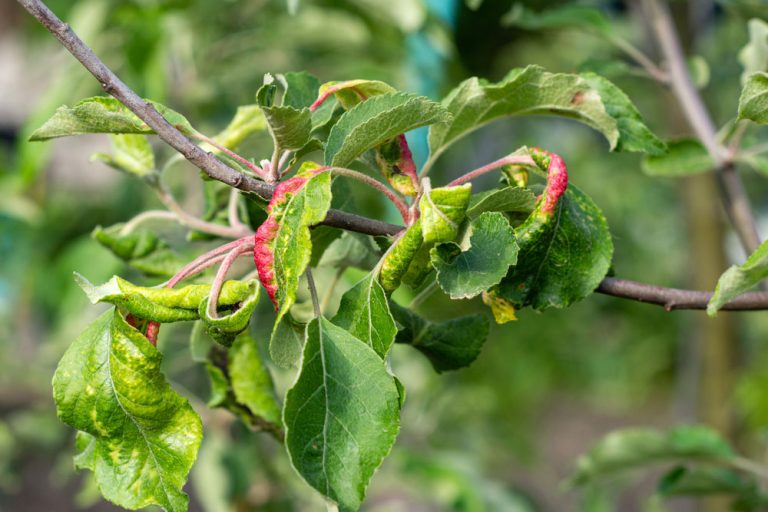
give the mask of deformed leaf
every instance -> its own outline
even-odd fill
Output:
[[[471,220],[486,212],[500,212],[523,213],[528,214],[533,211],[536,201],[535,195],[530,189],[519,187],[505,187],[505,188],[494,190],[473,195],[470,201],[470,205],[467,211],[467,215]]]
[[[341,300],[338,311],[332,322],[373,348],[380,357],[384,358],[388,352],[398,331],[389,309],[388,301],[384,290],[378,281],[374,273],[370,273],[344,294]]]
[[[258,302],[259,294],[259,290],[258,286],[253,286],[249,295],[236,303],[233,309],[226,310],[225,314],[219,314],[215,317],[211,316],[208,311],[209,299],[208,295],[199,303],[198,312],[207,332],[214,340],[223,345],[228,347],[232,345],[237,335],[247,328],[252,314]],[[225,301],[221,299],[217,301],[217,309],[226,304]]]
[[[455,239],[458,234],[459,227],[463,221],[470,201],[472,187],[470,183],[457,186],[432,189],[429,185],[429,180],[425,179],[423,183],[423,193],[419,203],[419,207],[421,214],[421,224],[424,243],[429,244],[451,241]]]
[[[438,373],[446,371],[459,369],[470,365],[478,356],[487,337],[489,330],[489,321],[482,315],[470,315],[443,322],[433,323],[423,318],[394,302],[390,302],[390,308],[393,316],[398,326],[398,331],[395,341],[412,346],[424,354]]]
[[[663,176],[676,177],[708,172],[714,169],[715,163],[702,144],[694,139],[680,139],[667,143],[668,153],[660,156],[647,155],[643,158],[642,169],[645,173],[654,176]]]
[[[563,308],[589,295],[598,285],[609,270],[613,249],[611,236],[601,211],[586,195],[574,187],[568,187],[567,172],[562,159],[556,155],[533,149],[531,154],[541,167],[548,169],[548,183],[533,212],[525,222],[515,229],[519,248],[518,263],[501,282],[494,292],[518,309],[529,305],[539,310],[551,307]]]
[[[267,129],[267,125],[266,118],[258,104],[247,105],[239,106],[233,118],[225,129],[215,136],[214,139],[217,143],[227,148],[234,149],[238,147],[244,139],[253,133],[262,131]]]
[[[300,276],[304,273],[312,253],[309,227],[322,221],[325,217],[331,202],[331,188],[330,173],[323,170],[315,164],[310,162],[305,164],[296,176],[279,184],[276,188],[268,207],[268,218],[258,229],[255,236],[254,258],[260,279],[278,312],[278,322],[294,302]]]
[[[768,73],[764,72],[758,72],[749,76],[746,81],[739,100],[738,111],[738,119],[747,119],[759,124],[768,124]]]
[[[330,131],[325,151],[325,161],[327,165],[346,167],[366,151],[415,128],[450,120],[450,115],[439,104],[420,96],[407,93],[392,93],[374,96],[358,104],[343,114]]]
[[[305,340],[306,334],[306,325],[295,320],[290,313],[286,313],[275,325],[270,340],[269,347],[270,357],[277,366],[284,368],[289,368],[298,366]]]
[[[573,485],[584,485],[606,476],[613,476],[622,471],[638,468],[665,461],[724,461],[734,456],[730,445],[714,431],[704,426],[680,426],[667,432],[651,429],[638,428],[621,430],[610,433],[585,455],[579,458],[576,469],[569,479]]]
[[[462,247],[452,242],[438,245],[431,249],[431,262],[437,273],[437,281],[441,288],[453,299],[461,299],[474,297],[495,285],[506,275],[509,267],[517,262],[518,247],[513,229],[503,215],[497,212],[485,212],[470,223],[466,237],[469,237],[469,247]]]
[[[421,218],[414,223],[394,241],[392,245],[385,255],[381,267],[379,279],[383,288],[387,293],[391,293],[400,286],[403,277],[406,273],[414,258],[422,246],[423,242],[421,223]]]
[[[168,244],[151,231],[140,229],[134,230],[127,234],[123,234],[124,224],[117,224],[106,228],[98,226],[94,229],[92,236],[97,242],[111,251],[130,266],[150,276],[158,276],[169,277],[173,275],[184,265],[184,261],[170,248]]]
[[[30,141],[41,141],[59,137],[95,133],[136,134],[151,134],[155,133],[152,129],[115,98],[107,97],[92,97],[80,101],[73,107],[62,106],[58,108],[52,117],[30,135]],[[168,122],[187,135],[192,135],[197,133],[185,117],[163,105],[149,101]]]
[[[319,89],[319,95],[313,106],[316,108],[322,103],[326,101],[329,96],[334,95],[345,110],[348,110],[363,101],[373,96],[396,93],[396,89],[382,81],[358,79],[340,82],[328,82],[322,85]]]
[[[97,287],[79,274],[75,273],[75,279],[93,304],[104,302],[113,304],[140,318],[163,323],[194,320],[198,318],[198,309],[210,292],[210,285],[189,285],[178,289],[168,288],[151,288],[137,286],[117,276]],[[222,288],[219,301],[219,306],[231,306],[247,300],[257,294],[258,290],[256,281],[243,282],[239,281],[226,281]]]
[[[710,300],[706,312],[711,316],[715,316],[718,310],[733,299],[756,285],[768,276],[768,241],[762,243],[754,253],[740,266],[733,265],[721,275],[719,279],[713,295]]]
[[[151,145],[145,136],[133,134],[111,134],[110,137],[112,142],[113,154],[103,153],[97,153],[93,155],[92,159],[99,160],[118,170],[141,177],[145,177],[154,174],[156,172],[154,154]]]
[[[399,427],[400,393],[382,358],[368,345],[322,317],[313,320],[308,326],[301,370],[293,387],[287,392],[284,407],[284,419],[286,431],[285,444],[293,466],[306,482],[328,498],[336,502],[341,512],[357,511],[365,496],[366,488],[373,474],[393,446]]]
[[[202,438],[201,420],[185,399],[175,393],[165,380],[160,368],[162,356],[144,336],[125,322],[118,312],[111,309],[96,320],[70,346],[60,362],[53,379],[54,396],[59,417],[67,424],[87,434],[78,436],[77,466],[92,469],[104,497],[122,507],[136,509],[155,504],[170,512],[187,511],[188,498],[181,490],[194,460]]]
[[[650,153],[663,152],[663,146],[641,122],[635,109],[623,93],[611,83],[603,79],[594,79],[592,75],[582,76],[572,74],[550,73],[537,66],[529,66],[523,69],[514,69],[501,81],[495,84],[471,78],[463,82],[444,98],[442,105],[454,116],[450,122],[434,125],[430,128],[429,143],[432,161],[459,138],[500,117],[516,115],[555,115],[575,119],[600,132],[607,140],[612,150],[644,151]]]

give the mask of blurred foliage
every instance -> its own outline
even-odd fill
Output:
[[[678,413],[698,398],[691,390],[691,329],[699,313],[666,313],[660,308],[594,295],[567,310],[522,314],[518,322],[494,327],[482,354],[471,368],[438,378],[427,361],[407,347],[395,347],[392,362],[408,391],[399,443],[372,486],[366,510],[528,511],[573,509],[612,510],[627,482],[580,497],[553,491],[583,453],[609,429],[630,425],[657,427],[691,419]],[[500,25],[512,2],[497,0],[470,3],[409,0],[302,0],[292,17],[285,1],[159,0],[54,0],[49,3],[133,89],[182,113],[205,133],[218,133],[240,105],[252,103],[264,73],[306,69],[325,81],[365,77],[437,97],[469,74],[498,80],[512,67],[536,63],[552,71],[598,71],[612,78],[635,102],[654,131],[669,138],[688,135],[669,122],[671,98],[597,35],[574,27],[535,31]],[[123,221],[155,203],[140,184],[114,172],[106,185],[83,188],[83,176],[112,172],[102,163],[88,164],[89,150],[67,141],[31,146],[26,137],[59,106],[98,92],[98,84],[67,55],[53,62],[47,73],[54,79],[12,141],[0,144],[0,510],[114,510],[99,501],[92,481],[79,482],[71,467],[72,433],[56,420],[50,394],[50,377],[65,347],[97,313],[73,282],[72,271],[81,268],[92,282],[103,282],[114,274],[137,275],[89,236],[94,227]],[[538,119],[488,125],[450,150],[434,170],[433,181],[448,179],[523,145],[538,145],[567,156],[573,181],[590,194],[605,213],[615,239],[614,270],[622,277],[684,288],[690,279],[689,250],[679,192],[686,182],[642,174],[639,156],[608,153],[604,142],[588,130],[560,120]],[[270,439],[250,433],[224,413],[205,415],[205,440],[189,486],[194,510],[312,510],[322,507],[292,472],[280,447]],[[726,125],[735,115],[740,83],[739,49],[749,41],[748,19],[767,15],[761,0],[722,0],[697,38],[694,51],[711,75],[701,89],[719,125]],[[768,423],[768,317],[763,313],[738,316],[742,361],[732,407],[742,427],[735,441],[751,455],[764,453]],[[160,340],[170,381],[197,406],[210,398],[205,372],[186,357],[190,326],[165,327]],[[652,53],[640,12],[619,2],[593,0],[625,39]],[[48,34],[23,15],[18,32],[30,67],[57,47]],[[440,320],[482,310],[479,299],[458,304],[434,292],[419,307],[431,319]],[[167,179],[192,207],[202,208],[193,169],[182,162],[168,171]],[[83,175],[45,175],[54,143],[74,158]],[[352,185],[353,209],[372,216],[394,215],[368,191]],[[768,191],[764,177],[744,166],[745,183],[758,213],[766,210]],[[329,301],[337,305],[341,293],[361,276],[349,269]],[[765,139],[766,129],[750,128],[743,138],[746,147]],[[279,391],[289,387],[293,373],[274,369]],[[181,246],[183,230],[163,227],[171,246]],[[683,472],[666,478],[667,495],[682,487]],[[264,139],[247,139],[246,154],[263,154]],[[264,345],[268,322],[255,321],[251,332]],[[533,12],[565,2],[524,1]],[[728,250],[742,260],[734,237]],[[318,275],[321,290],[334,276]],[[271,311],[261,303],[258,314],[270,319]],[[632,502],[620,510],[640,510],[643,504]],[[412,298],[401,291],[401,304]]]

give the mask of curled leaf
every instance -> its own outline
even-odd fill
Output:
[[[423,243],[421,224],[421,219],[419,219],[394,241],[392,246],[385,255],[381,267],[379,280],[384,290],[389,294],[399,287],[403,277],[408,270],[410,265]]]
[[[92,284],[80,274],[75,273],[75,279],[93,304],[101,302],[111,303],[140,318],[162,323],[195,320],[199,318],[198,309],[210,292],[210,285],[190,285],[177,289],[161,287],[153,288],[137,286],[117,276],[98,286]],[[226,281],[222,287],[219,304],[223,306],[231,306],[244,301],[259,291],[256,282]]]
[[[245,330],[248,326],[252,314],[258,302],[259,294],[259,287],[253,286],[250,294],[243,300],[236,303],[234,309],[225,314],[214,317],[210,316],[208,311],[208,307],[210,296],[206,296],[199,304],[198,310],[200,319],[202,320],[207,332],[214,340],[223,345],[228,347],[232,345],[236,336]],[[219,300],[216,308],[223,305],[223,301]]]
[[[437,281],[441,288],[453,299],[470,298],[475,296],[497,284],[507,273],[509,267],[517,262],[518,248],[513,230],[504,216],[498,212],[485,212],[470,223],[467,234],[469,247],[462,247],[452,242],[438,245],[430,250],[431,262],[437,272]]]
[[[422,232],[424,242],[428,244],[451,241],[455,239],[458,234],[459,228],[465,217],[466,211],[470,200],[472,187],[470,183],[457,186],[432,189],[427,178],[423,181],[423,194],[419,203]]]
[[[325,217],[331,202],[330,174],[317,165],[310,162],[305,164],[296,176],[278,185],[267,208],[268,218],[259,227],[255,235],[254,258],[260,280],[278,312],[278,321],[294,303],[300,277],[304,272],[311,258],[311,240],[309,227],[322,221]]]

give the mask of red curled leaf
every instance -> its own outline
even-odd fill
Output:
[[[540,168],[547,170],[547,185],[542,197],[542,201],[539,209],[541,213],[548,215],[552,215],[557,204],[560,199],[566,192],[568,185],[568,175],[565,163],[559,155],[550,152],[541,148],[536,147],[530,149],[531,156]]]
[[[307,162],[296,176],[281,183],[277,187],[267,208],[268,218],[258,229],[254,238],[254,261],[257,268],[260,280],[279,313],[278,319],[287,311],[294,302],[300,276],[304,273],[311,256],[311,243],[309,227],[322,221],[330,207],[331,196],[330,185],[330,173],[316,163]]]

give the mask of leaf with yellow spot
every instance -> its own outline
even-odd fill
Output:
[[[92,469],[103,496],[117,505],[130,509],[137,509],[157,504],[168,512],[187,511],[188,497],[181,491],[202,439],[201,421],[188,402],[170,387],[160,370],[162,355],[141,333],[129,325],[117,311],[111,309],[96,320],[72,343],[60,362],[53,379],[54,396],[59,417],[67,424],[78,429],[76,467]]]

